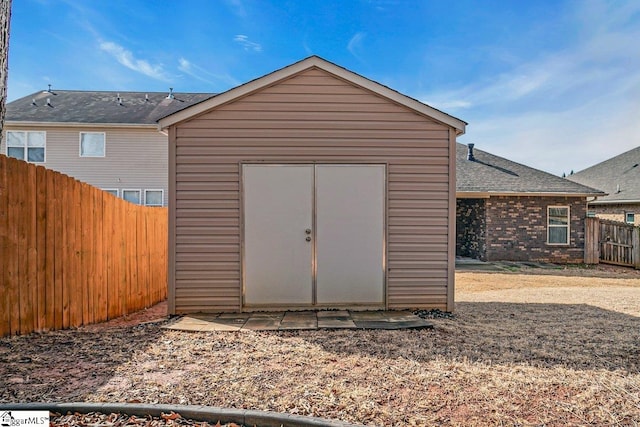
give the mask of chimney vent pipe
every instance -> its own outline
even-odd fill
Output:
[[[469,143],[468,146],[468,151],[467,160],[471,161],[475,161],[474,152],[473,154],[474,143]]]

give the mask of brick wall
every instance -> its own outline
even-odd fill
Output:
[[[485,199],[457,199],[456,208],[456,256],[467,257],[483,260],[486,258],[486,208]]]
[[[622,222],[625,222],[625,215],[627,212],[635,214],[635,220],[634,225],[640,225],[640,204],[613,204],[609,205],[589,205],[589,211],[595,211],[597,217],[604,219]]]
[[[583,262],[584,252],[584,219],[586,215],[586,203],[585,198],[552,197],[515,197],[497,196],[486,200],[486,257],[487,261],[498,260],[525,261],[541,261],[561,263],[576,263]],[[547,209],[550,205],[570,207],[570,245],[547,245]]]

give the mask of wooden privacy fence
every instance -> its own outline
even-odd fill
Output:
[[[69,328],[104,321],[147,307],[165,299],[167,290],[167,209],[137,206],[60,173],[0,155],[0,336],[23,334],[38,331]]]
[[[597,218],[587,218],[585,225],[585,263],[596,264],[600,262],[604,263],[627,266],[632,266],[640,270],[640,228],[630,224]]]

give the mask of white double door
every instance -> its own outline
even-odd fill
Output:
[[[380,306],[384,305],[384,239],[385,165],[262,165],[248,164],[243,166],[244,219],[244,306],[330,306],[353,305]]]

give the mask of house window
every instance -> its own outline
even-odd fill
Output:
[[[141,199],[141,191],[139,190],[131,190],[125,189],[123,190],[122,191],[122,198],[127,201],[132,203],[139,204],[140,204]]]
[[[633,224],[635,224],[635,214],[633,213],[628,212],[626,213],[625,214],[625,219],[626,223]]]
[[[8,156],[34,163],[45,163],[46,133],[41,131],[7,131],[6,135],[7,143],[6,155]]]
[[[164,199],[163,194],[163,190],[145,190],[145,206],[163,206],[163,201]]]
[[[570,210],[568,206],[548,206],[547,225],[548,234],[547,243],[550,244],[569,244],[569,223],[570,219],[569,214]]]
[[[105,133],[99,132],[80,132],[80,157],[105,157]]]
[[[113,195],[116,197],[120,196],[119,195],[119,190],[117,189],[104,189],[102,190]]]

